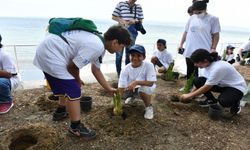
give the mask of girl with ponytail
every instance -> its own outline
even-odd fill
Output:
[[[218,60],[218,53],[211,53],[204,49],[197,49],[192,54],[190,58],[196,67],[200,68],[204,68],[204,76],[197,77],[194,81],[194,88],[191,92],[187,94],[183,94],[181,97],[182,101],[186,101],[202,94],[206,95],[206,100],[200,103],[200,106],[206,107],[212,104],[219,103],[223,107],[230,107],[230,111],[232,114],[236,114],[240,112],[240,101],[247,89],[246,83],[244,79],[238,71],[229,63],[224,61]],[[216,92],[220,93],[216,99],[212,93],[212,92]]]

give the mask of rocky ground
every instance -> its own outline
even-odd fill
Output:
[[[230,119],[211,120],[208,116],[208,108],[202,108],[198,106],[197,101],[203,98],[198,98],[190,103],[186,104],[170,101],[172,95],[178,94],[178,89],[184,85],[184,80],[178,80],[177,82],[169,81],[165,81],[159,78],[157,82],[157,88],[154,96],[153,103],[155,110],[155,116],[153,120],[147,120],[143,119],[144,107],[142,102],[138,98],[135,105],[124,105],[124,109],[127,114],[127,118],[125,120],[120,117],[112,117],[110,115],[112,96],[106,93],[97,83],[84,85],[85,95],[93,97],[92,110],[88,113],[82,113],[81,117],[82,121],[91,128],[96,130],[98,135],[96,139],[92,141],[85,141],[76,137],[71,136],[67,131],[69,120],[58,122],[52,120],[52,113],[58,102],[50,101],[46,98],[50,93],[44,88],[17,91],[15,94],[14,105],[13,109],[8,113],[0,116],[0,149],[7,150],[19,150],[24,149],[43,150],[51,149],[55,150],[100,149],[157,149],[166,150],[164,149],[179,150],[187,149],[194,150],[206,150],[210,149],[223,150],[250,150],[250,103],[245,106],[240,114]],[[250,75],[250,71],[249,67],[238,67],[238,69],[244,76],[249,83]],[[112,81],[111,84],[117,81]]]

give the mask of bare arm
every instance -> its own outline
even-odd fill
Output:
[[[182,100],[187,100],[195,97],[204,93],[205,93],[210,90],[213,86],[208,85],[204,85],[198,89],[196,89],[191,92],[187,94],[183,94],[181,97]]]
[[[100,69],[98,68],[93,64],[91,64],[91,69],[93,74],[97,80],[100,85],[106,90],[110,92],[116,92],[116,89],[111,87],[108,83],[104,77],[104,76]]]
[[[181,41],[179,47],[179,48],[183,48],[183,44],[184,44],[186,40],[187,32],[185,31],[182,36]]]
[[[9,78],[13,77],[12,76],[12,74],[6,71],[2,70],[0,70],[0,77]]]
[[[214,33],[212,36],[212,41],[211,52],[216,52],[216,48],[219,41],[220,36],[219,31],[218,33]]]
[[[130,83],[126,89],[127,90],[134,90],[137,85],[144,86],[152,86],[154,83],[154,81],[132,81],[134,82]]]
[[[80,86],[84,84],[83,82],[80,78],[80,72],[78,67],[72,62],[72,61],[68,64],[67,69],[72,76],[77,80],[80,85]]]

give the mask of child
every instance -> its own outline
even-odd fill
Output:
[[[231,45],[229,45],[226,47],[225,58],[224,56],[223,60],[229,62],[227,63],[233,64],[235,62],[233,50],[235,49],[235,47]]]
[[[92,139],[96,137],[96,132],[85,127],[80,121],[80,108],[81,86],[83,83],[79,75],[80,69],[90,63],[93,75],[104,89],[110,92],[115,92],[117,89],[112,88],[105,79],[100,69],[101,60],[106,50],[112,54],[119,51],[131,43],[130,35],[127,29],[121,26],[111,26],[104,35],[104,44],[99,37],[92,33],[81,30],[66,31],[62,35],[67,39],[68,43],[67,43],[59,36],[49,33],[37,48],[34,60],[34,65],[41,69],[44,73],[54,95],[59,97],[59,106],[53,114],[53,120],[58,121],[65,119],[69,116],[71,123],[68,131],[74,135],[82,138],[88,140]]]
[[[151,104],[151,97],[153,93],[156,86],[155,84],[156,80],[156,75],[153,64],[149,62],[144,61],[144,60],[146,56],[145,48],[143,46],[139,45],[135,44],[137,45],[132,46],[129,51],[130,57],[130,64],[126,65],[124,69],[122,69],[121,74],[119,80],[118,87],[122,94],[128,92],[135,91],[135,88],[139,86],[138,90],[139,94],[143,101],[145,105],[145,111],[144,118],[147,119],[153,119],[154,114],[153,113],[153,108]]]
[[[238,114],[241,110],[240,105],[240,101],[247,89],[246,83],[244,79],[240,74],[233,66],[226,62],[218,60],[216,59],[218,58],[217,53],[210,53],[204,49],[198,49],[191,55],[191,59],[196,67],[203,68],[206,75],[206,77],[199,77],[195,79],[194,84],[195,88],[191,92],[187,94],[183,94],[181,97],[182,100],[187,100],[197,96],[203,94],[208,98],[203,104],[207,106],[219,102],[220,105],[224,107],[230,107],[230,111],[233,115]],[[216,99],[211,92],[217,92],[221,94]]]
[[[13,106],[13,101],[12,92],[16,89],[20,82],[20,79],[18,73],[17,75],[17,70],[14,64],[14,63],[9,55],[3,51],[2,50],[3,45],[1,44],[2,38],[0,34],[0,114],[3,114],[8,112]]]
[[[163,39],[158,39],[157,44],[157,49],[159,50],[155,51],[154,52],[152,59],[151,57],[151,62],[155,65],[159,67],[158,72],[159,73],[166,73],[167,70],[170,64],[173,63],[173,59],[171,53],[170,54],[167,50],[166,41]]]

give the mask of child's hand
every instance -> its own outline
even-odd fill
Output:
[[[180,100],[182,101],[186,101],[191,99],[190,94],[183,94],[182,96],[181,94]]]
[[[136,81],[132,81],[134,82],[130,83],[126,89],[127,90],[134,91],[134,89],[135,89],[137,85]]]
[[[111,86],[108,90],[108,92],[109,92],[113,95],[116,91],[117,93],[117,89],[112,87]]]

